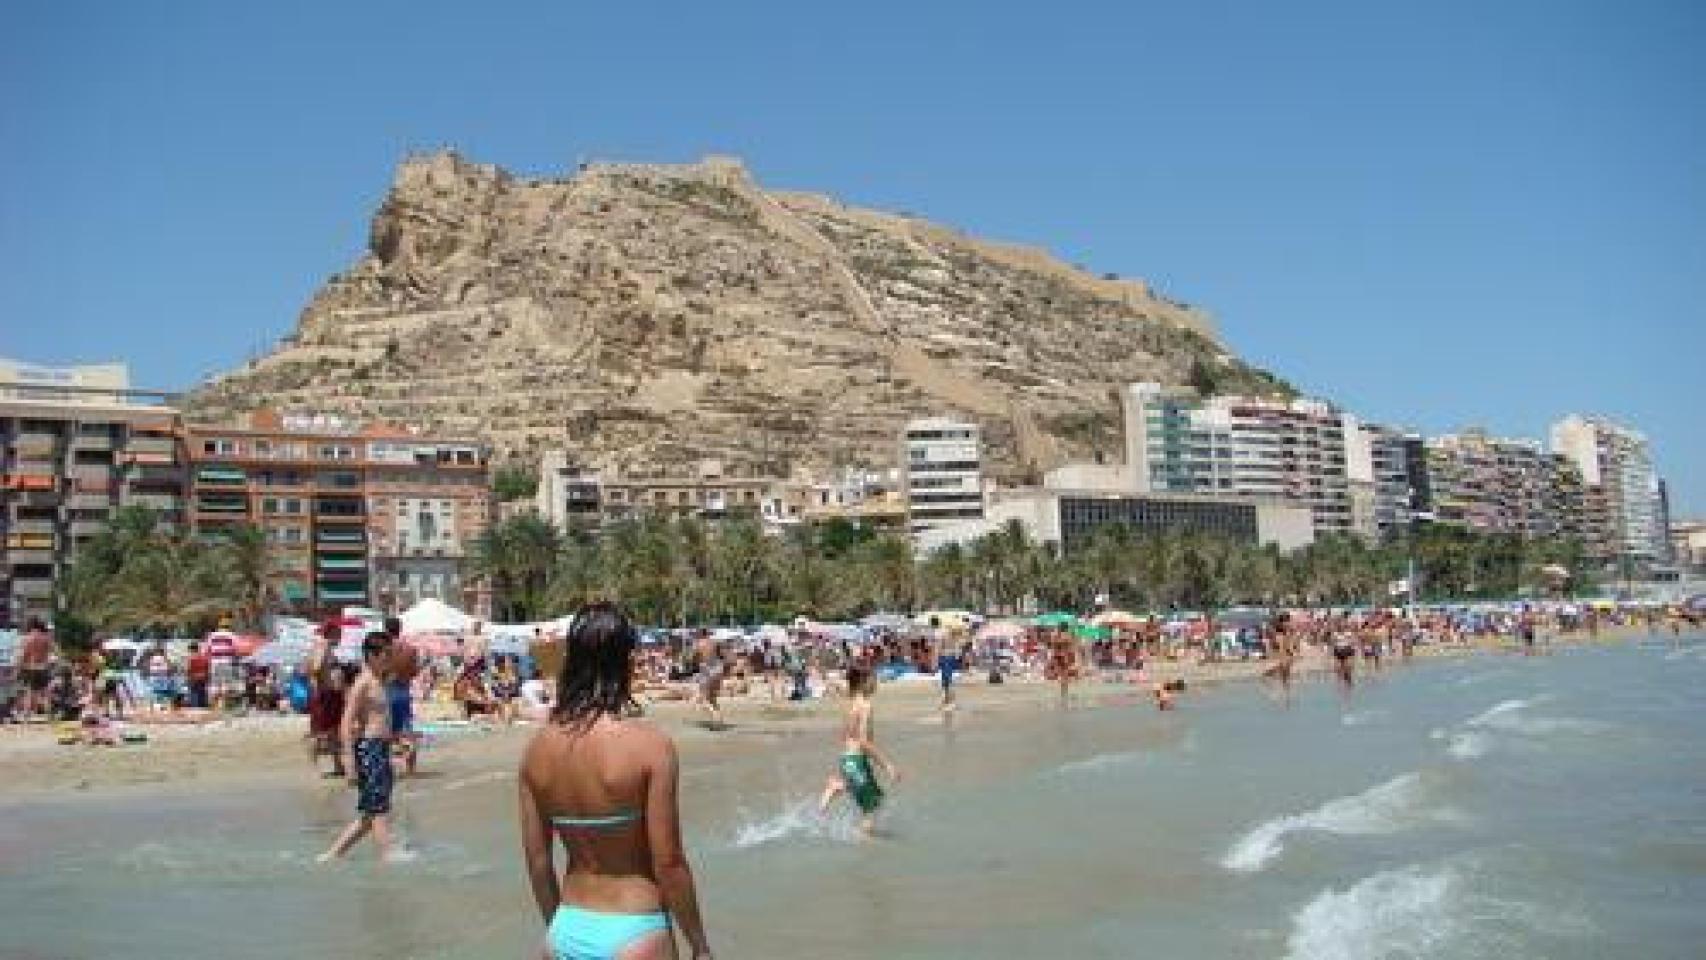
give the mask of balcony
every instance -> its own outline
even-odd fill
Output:
[[[45,549],[33,548],[9,548],[6,553],[6,558],[8,565],[13,566],[27,565],[42,566],[50,566],[56,561],[55,552],[51,549]]]
[[[176,439],[165,437],[138,436],[133,435],[125,446],[125,452],[133,456],[150,457],[165,456],[176,459],[179,449]]]
[[[185,472],[176,466],[152,464],[137,464],[125,475],[132,484],[152,484],[181,486],[185,478]]]
[[[247,474],[243,470],[232,467],[199,467],[195,472],[194,478],[197,485],[204,486],[231,486],[240,487],[247,484]]]
[[[51,579],[41,578],[31,578],[27,579],[14,577],[12,584],[12,594],[19,599],[52,599],[54,591],[54,584]]]
[[[181,509],[183,502],[183,498],[177,494],[140,491],[131,491],[124,496],[122,502],[127,505],[139,506],[158,511],[168,511]]]
[[[365,601],[369,595],[365,584],[333,584],[319,583],[315,590],[321,602]]]
[[[65,498],[64,504],[67,508],[75,510],[105,510],[112,506],[114,499],[111,494],[104,492],[76,492]]]
[[[62,503],[61,495],[56,491],[26,491],[14,493],[9,500],[15,505],[28,508],[56,508]]]
[[[115,441],[110,433],[92,434],[84,434],[80,433],[71,440],[70,446],[73,451],[102,451],[109,452],[115,449]]]
[[[9,533],[16,535],[33,535],[50,537],[56,534],[58,527],[58,520],[45,518],[33,517],[26,518],[21,517],[11,520],[8,526]]]
[[[367,567],[367,560],[363,557],[334,556],[320,555],[315,562],[316,569],[322,574],[351,572],[365,574]]]

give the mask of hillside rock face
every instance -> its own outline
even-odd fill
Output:
[[[503,456],[525,458],[565,445],[589,465],[645,472],[688,472],[702,459],[771,474],[843,464],[894,465],[898,431],[909,416],[959,413],[983,424],[993,471],[1011,479],[1119,442],[1115,388],[1131,381],[1183,382],[1193,369],[1209,369],[1228,389],[1272,393],[1284,386],[1226,353],[1203,313],[1157,295],[1140,282],[1094,277],[1033,250],[983,242],[913,218],[850,208],[822,196],[762,191],[737,161],[716,158],[684,166],[591,166],[564,180],[529,180],[445,153],[406,160],[371,225],[370,252],[314,295],[294,332],[273,353],[196,390],[187,401],[192,419],[216,422],[257,406],[383,418],[435,432],[487,438]]]

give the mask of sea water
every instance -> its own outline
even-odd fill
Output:
[[[681,797],[705,915],[719,955],[732,957],[1031,958],[1035,957],[1480,958],[1700,957],[1706,929],[1706,637],[1658,637],[1619,644],[1393,665],[1346,693],[1315,679],[1286,701],[1251,683],[1189,694],[1168,714],[1131,695],[1045,711],[981,709],[974,686],[948,723],[888,722],[880,729],[904,771],[875,840],[861,841],[845,808],[820,818],[815,803],[837,746],[818,735],[768,738],[760,750],[691,750]],[[509,757],[452,763],[402,787],[397,812],[409,859],[381,868],[367,851],[330,869],[311,862],[350,813],[342,786],[286,780],[266,787],[81,798],[0,808],[0,957],[523,957],[541,933],[520,865]]]

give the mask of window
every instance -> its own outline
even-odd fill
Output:
[[[212,456],[236,456],[240,451],[240,446],[235,440],[218,438],[203,441],[203,453]]]
[[[349,460],[354,459],[354,448],[348,445],[336,444],[326,444],[320,446],[318,450],[318,458],[325,460]]]

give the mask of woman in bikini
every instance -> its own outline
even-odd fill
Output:
[[[692,872],[682,844],[677,803],[678,763],[670,737],[644,721],[624,718],[631,701],[632,658],[639,637],[628,619],[614,606],[600,602],[580,609],[570,626],[551,720],[527,746],[518,777],[521,836],[532,891],[548,930],[545,956],[559,960],[653,960],[677,957],[672,927],[679,927],[695,960],[711,958],[699,910]],[[557,843],[564,847],[568,861],[560,877],[553,859]]]

